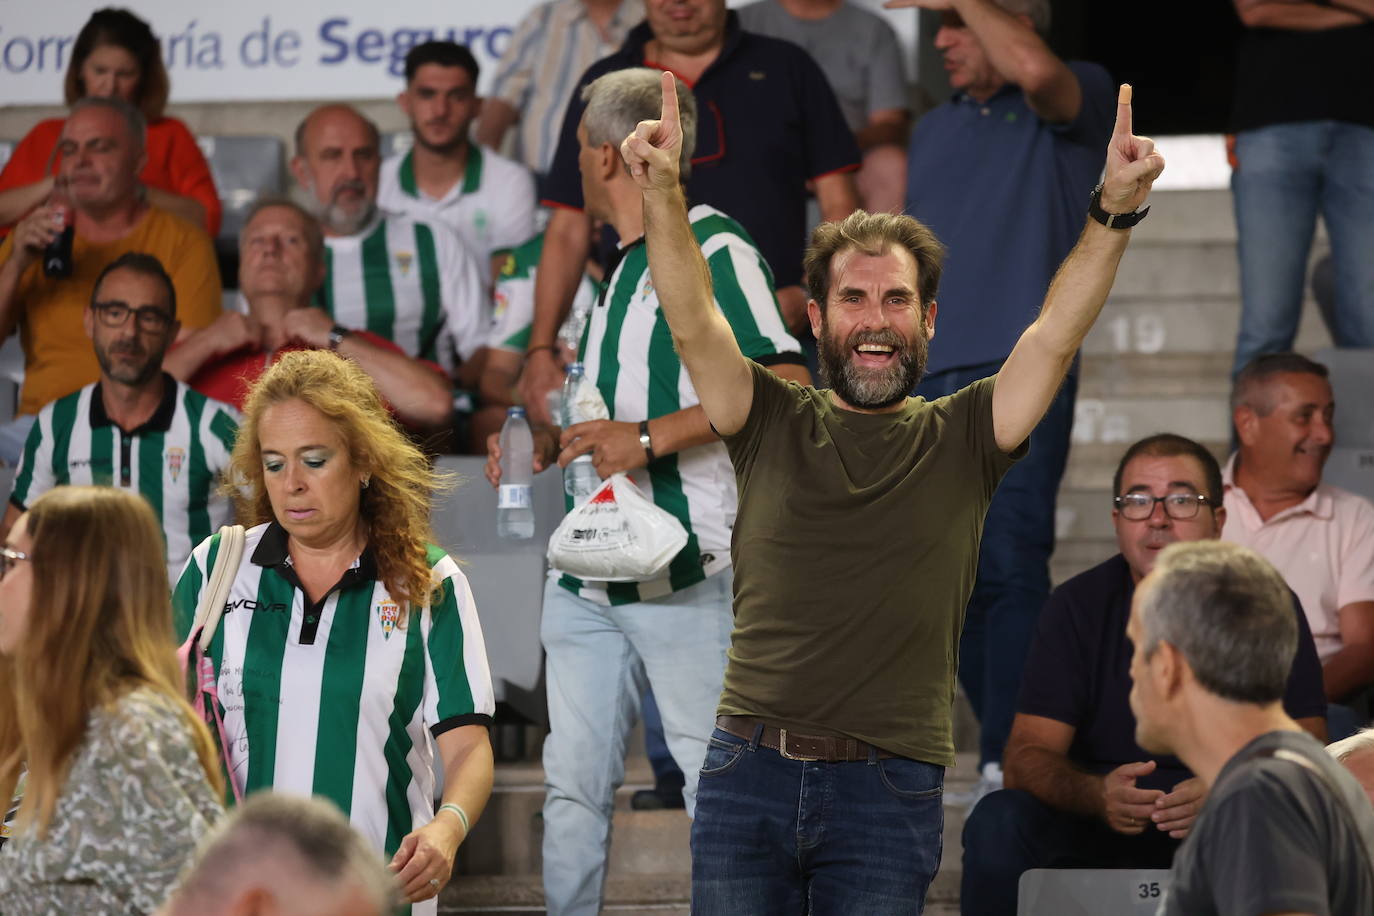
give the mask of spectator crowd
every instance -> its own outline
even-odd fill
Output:
[[[287,166],[295,187],[236,208],[233,258],[215,246],[229,209],[189,128],[164,110],[174,91],[150,25],[124,8],[95,11],[70,47],[65,116],[36,123],[0,170],[0,336],[19,335],[24,365],[13,419],[0,426],[0,463],[13,474],[0,540],[0,913],[433,913],[493,789],[496,702],[472,580],[485,574],[434,543],[433,506],[454,484],[435,456],[477,454],[508,506],[506,418],[528,416],[534,474],[577,465],[629,479],[686,540],[656,571],[593,577],[551,556],[540,623],[550,733],[543,745],[542,890],[550,914],[597,914],[603,905],[616,795],[633,727],[642,719],[656,784],[635,807],[683,807],[690,816],[693,913],[919,913],[941,863],[945,804],[964,808],[961,907],[965,914],[1015,914],[1022,875],[1043,868],[1170,868],[1160,913],[1374,913],[1374,503],[1325,481],[1337,394],[1329,367],[1293,350],[1317,214],[1331,239],[1322,311],[1336,346],[1374,354],[1374,110],[1356,87],[1374,79],[1374,9],[1367,0],[1233,0],[1241,24],[1231,153],[1241,301],[1227,424],[1202,442],[1163,428],[1123,449],[1100,509],[1115,530],[1116,555],[1052,588],[1057,495],[1070,452],[1082,346],[1105,304],[1166,156],[1132,124],[1132,91],[1097,63],[1063,59],[1049,46],[1050,0],[887,0],[924,11],[954,95],[917,118],[897,36],[883,16],[851,0],[544,0],[520,22],[482,97],[477,58],[452,40],[411,47],[396,98],[410,140],[388,156],[379,127],[350,104],[316,106],[297,125]],[[976,785],[944,793],[959,683],[979,723]]]

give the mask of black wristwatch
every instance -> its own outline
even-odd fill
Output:
[[[343,341],[352,334],[352,330],[336,323],[331,329],[329,333],[329,348],[332,350],[337,350]]]
[[[1090,198],[1089,213],[1094,219],[1109,229],[1123,230],[1132,228],[1137,224],[1148,214],[1150,207],[1124,214],[1117,214],[1109,213],[1101,207],[1101,196],[1104,184],[1099,183],[1094,189]]]
[[[639,422],[639,440],[641,445],[645,451],[648,462],[654,461],[656,456],[652,447],[652,443],[648,425],[649,421],[646,419]]]

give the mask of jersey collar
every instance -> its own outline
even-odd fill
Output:
[[[269,523],[252,555],[251,560],[255,565],[276,569],[288,577],[296,587],[300,587],[289,556],[289,533],[274,519]],[[375,555],[369,543],[343,574],[339,582],[330,591],[354,585],[361,581],[375,581],[377,574]]]
[[[164,371],[163,376],[163,394],[158,407],[148,420],[135,429],[124,432],[135,436],[153,432],[165,433],[170,430],[172,420],[175,413],[178,387],[175,379]],[[116,425],[108,415],[103,403],[102,393],[102,383],[98,382],[94,386],[90,403],[89,423],[92,429]]]
[[[458,191],[460,196],[474,193],[480,189],[483,169],[483,155],[481,146],[473,141],[469,140],[468,156]],[[413,148],[404,155],[398,169],[398,182],[402,191],[409,196],[418,200],[421,196],[414,170]],[[444,199],[453,195],[451,189]]]

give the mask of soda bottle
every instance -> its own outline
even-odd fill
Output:
[[[530,539],[534,533],[535,522],[532,504],[532,482],[533,442],[524,407],[514,406],[509,408],[499,439],[501,454],[501,481],[498,493],[497,532],[500,537],[510,539]]]
[[[572,460],[564,470],[564,480],[565,492],[572,497],[574,504],[581,504],[593,494],[602,482],[594,467],[592,454],[586,453]],[[580,362],[573,362],[568,367],[562,397],[562,424],[564,428],[596,418],[584,416],[578,402],[585,382],[585,366]]]
[[[58,182],[49,198],[48,205],[58,211],[62,224],[61,232],[45,247],[43,254],[43,271],[46,277],[70,277],[73,272],[74,210],[62,184]]]

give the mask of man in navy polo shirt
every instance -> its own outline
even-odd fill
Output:
[[[1084,201],[1098,181],[1113,120],[1113,84],[1107,72],[1095,64],[1060,61],[1040,37],[1048,28],[1050,0],[902,0],[902,4],[942,10],[942,25],[935,38],[956,94],[916,124],[910,146],[906,211],[930,227],[949,249],[940,294],[939,335],[931,345],[928,375],[916,393],[932,400],[998,371],[1022,331],[1036,318],[1048,283],[1081,232]],[[1038,613],[1050,589],[1048,561],[1053,548],[1056,494],[1067,455],[1076,389],[1077,364],[1032,436],[1029,454],[1004,477],[986,517],[976,581],[961,641],[959,676],[981,725],[980,768],[983,776],[969,803],[1001,784],[1000,761],[1013,713],[1022,665]]]
[[[1177,435],[1159,434],[1137,442],[1126,451],[1115,474],[1113,518],[1121,553],[1060,585],[1045,605],[1025,667],[1019,702],[1005,757],[1007,789],[989,794],[970,814],[964,828],[962,911],[983,915],[1016,913],[1018,879],[1026,869],[1041,867],[1167,867],[1202,803],[1201,786],[1178,759],[1148,754],[1135,742],[1136,721],[1129,705],[1131,644],[1125,632],[1136,584],[1152,569],[1159,551],[1173,542],[1219,538],[1224,519],[1221,470],[1215,457],[1198,443]],[[1286,711],[1319,740],[1325,737],[1325,700],[1316,648],[1297,599],[1293,602],[1300,636],[1284,702]]]
[[[546,393],[562,384],[562,372],[553,356],[557,333],[582,275],[591,239],[591,220],[583,213],[576,130],[584,109],[581,90],[602,74],[627,67],[650,66],[673,72],[692,88],[701,117],[687,190],[692,203],[718,206],[742,224],[768,263],[785,320],[794,333],[806,327],[805,296],[800,285],[805,226],[806,182],[812,181],[823,220],[841,220],[858,206],[852,179],[861,157],[835,96],[818,65],[798,45],[740,30],[737,13],[726,8],[725,0],[647,0],[645,22],[633,29],[621,50],[591,66],[578,83],[564,120],[560,142],[543,191],[545,204],[554,208],[536,278],[535,313],[520,390],[533,418],[547,421]]]

